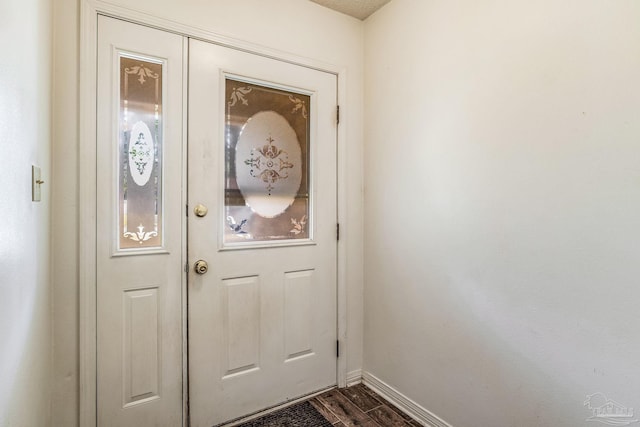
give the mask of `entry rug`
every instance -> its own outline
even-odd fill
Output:
[[[299,403],[242,424],[237,427],[332,427],[332,424],[323,417],[308,401]]]

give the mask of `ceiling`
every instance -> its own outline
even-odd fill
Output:
[[[313,2],[334,10],[351,16],[361,20],[365,19],[383,6],[391,0],[310,0]]]

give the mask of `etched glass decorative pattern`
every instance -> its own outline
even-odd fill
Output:
[[[121,55],[119,59],[120,82],[119,107],[118,172],[119,215],[118,249],[155,248],[161,247],[163,242],[162,229],[162,131],[163,127],[162,116],[162,63]]]
[[[298,93],[227,78],[226,84],[225,169],[224,243],[261,242],[310,239],[309,224],[310,187],[309,178],[310,96]]]

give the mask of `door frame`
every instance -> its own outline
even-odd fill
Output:
[[[79,144],[79,235],[83,236],[79,241],[78,273],[79,279],[79,427],[97,427],[97,378],[96,269],[96,148],[96,101],[97,22],[99,14],[185,36],[184,44],[188,45],[188,38],[193,38],[258,55],[337,75],[337,105],[346,106],[346,67],[336,65],[310,59],[275,49],[268,48],[143,13],[127,8],[106,3],[100,0],[83,0],[80,4],[80,49],[79,72],[80,80],[78,129],[79,141],[87,141]],[[347,357],[349,349],[347,344],[347,266],[346,252],[349,235],[343,231],[337,243],[337,336],[340,343],[340,352],[337,362],[337,385],[344,388],[347,383]],[[340,124],[337,128],[337,219],[340,224],[347,225],[347,194],[345,185],[347,174],[346,149],[346,108],[342,108]],[[183,311],[182,321],[183,371],[183,427],[187,426],[188,389],[187,354],[187,276],[184,272],[182,281]],[[186,183],[187,108],[183,108],[183,162],[182,181]],[[183,234],[183,258],[186,263],[186,215],[182,218]],[[188,52],[185,48],[183,65],[186,77]],[[187,94],[185,78],[184,83],[183,102],[186,107]],[[182,197],[185,204],[187,195],[185,190]]]

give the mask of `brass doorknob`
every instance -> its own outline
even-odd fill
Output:
[[[208,208],[205,206],[201,204],[199,204],[195,206],[194,211],[195,215],[199,217],[203,217],[207,215],[208,211]]]
[[[208,269],[208,264],[206,261],[202,260],[197,260],[194,265],[194,269],[196,273],[201,275],[207,273]]]

